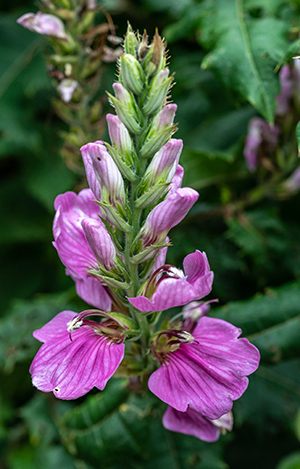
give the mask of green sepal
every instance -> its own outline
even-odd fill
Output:
[[[120,69],[121,73],[122,81],[125,87],[133,92],[134,94],[139,95],[141,94],[144,88],[145,79],[143,70],[140,64],[133,55],[129,54],[124,54],[126,55],[121,55],[120,60]]]
[[[125,53],[133,55],[135,58],[136,56],[136,52],[139,45],[138,41],[136,37],[130,24],[128,24],[127,32],[125,36],[124,45],[124,51]]]
[[[142,195],[137,199],[135,201],[135,206],[138,208],[145,208],[150,207],[156,205],[161,199],[161,198],[165,196],[168,191],[169,185],[171,184],[164,182],[160,183],[157,183],[151,187]]]
[[[145,142],[140,151],[140,156],[144,158],[149,158],[153,156],[171,137],[175,132],[177,127],[175,123],[174,125],[164,127],[158,131],[154,128],[147,136]]]
[[[121,121],[127,128],[131,133],[139,135],[142,131],[142,128],[138,122],[138,116],[136,112],[135,113],[133,109],[130,109],[122,104],[121,101],[109,93],[107,93],[109,98],[110,102],[115,109],[119,118]]]
[[[126,290],[131,287],[131,283],[121,281],[111,276],[104,275],[101,271],[103,269],[97,270],[90,270],[87,272],[99,278],[108,286],[114,289],[114,288]]]
[[[130,259],[130,260],[133,264],[137,264],[142,263],[150,259],[156,255],[158,250],[163,249],[161,248],[167,247],[171,245],[170,243],[164,243],[156,243],[149,246],[142,250],[137,254],[133,255]]]
[[[107,143],[104,143],[110,155],[117,166],[123,177],[132,182],[136,180],[137,176],[135,172],[128,165],[122,158],[122,155],[113,147]],[[126,150],[126,157],[128,153]]]
[[[107,220],[111,223],[117,228],[124,232],[130,232],[132,231],[132,227],[127,223],[116,208],[106,202],[101,201],[97,201],[97,202],[100,206],[101,207],[106,219]]]
[[[157,87],[154,86],[150,88],[149,94],[146,98],[146,102],[142,108],[142,110],[145,115],[149,115],[153,114],[158,111],[162,107],[164,103],[170,86],[174,77],[171,76],[165,80]]]
[[[101,220],[104,224],[108,232],[111,237],[113,242],[118,250],[122,252],[123,248],[118,240],[116,232],[112,229],[112,227],[107,221],[107,220],[100,215],[98,215]],[[95,200],[95,202],[97,202],[98,203],[100,201]]]
[[[129,331],[132,333],[136,333],[136,331],[139,332],[138,327],[138,326],[135,321],[128,316],[125,316],[124,314],[117,312],[107,312],[107,317],[112,319],[116,321],[124,330]]]

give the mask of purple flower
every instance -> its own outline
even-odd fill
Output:
[[[78,82],[76,80],[68,79],[63,79],[60,83],[57,88],[61,95],[63,101],[66,102],[70,102],[71,99],[75,90],[78,86]]]
[[[94,200],[94,194],[88,189],[84,189],[77,196],[74,192],[69,192],[60,195],[56,198],[55,203],[56,214],[54,219],[53,228],[54,240],[53,244],[57,251],[62,262],[67,268],[66,273],[72,277],[76,284],[77,293],[87,302],[101,309],[110,310],[111,302],[109,295],[99,279],[92,276],[86,272],[94,269],[98,270],[98,265],[97,258],[106,265],[109,261],[108,257],[113,256],[112,243],[107,232],[99,218],[99,210],[98,205]],[[99,232],[105,233],[105,241],[101,245],[102,253],[99,252],[100,246],[94,249],[91,230],[87,227],[97,225]],[[88,234],[88,241],[84,230],[83,223]]]
[[[163,401],[178,411],[185,412],[189,409],[196,411],[202,416],[211,420],[218,419],[231,410],[233,402],[243,394],[248,385],[248,375],[252,373],[257,369],[259,362],[259,351],[244,338],[238,338],[242,331],[227,322],[220,319],[205,317],[200,318],[198,324],[192,333],[185,330],[172,330],[162,332],[156,339],[151,348],[153,353],[161,365],[150,377],[148,383],[149,389]]]
[[[88,311],[79,315],[71,311],[63,311],[40,329],[34,332],[34,337],[43,343],[32,363],[30,369],[33,385],[42,391],[47,392],[53,391],[56,397],[63,399],[75,399],[85,394],[94,387],[103,390],[109,378],[114,374],[124,355],[124,336],[115,329],[111,329],[112,335],[109,334],[109,319],[101,323],[84,319],[88,315]]]
[[[293,93],[293,71],[288,65],[284,65],[281,69],[279,74],[281,90],[279,95],[276,98],[277,105],[276,108],[276,115],[281,116],[285,115],[289,112],[290,108],[290,104]]]
[[[148,215],[140,233],[140,237],[144,247],[163,241],[170,230],[179,223],[187,214],[198,198],[199,196],[195,190],[188,188],[180,188],[171,194],[167,196],[167,198],[156,206]]]
[[[121,174],[102,141],[95,141],[97,142],[85,144],[81,149],[84,163],[85,164],[88,181],[90,183],[91,176],[90,172],[93,171],[92,182],[90,186],[92,190],[95,185],[94,179],[95,175],[102,190],[101,200],[109,203],[115,206],[117,202],[124,206],[125,204],[125,195],[124,182]]]
[[[169,430],[193,436],[207,442],[212,442],[217,441],[221,433],[232,430],[233,419],[232,418],[232,413],[230,412],[222,416],[218,419],[212,420],[205,417],[189,407],[186,412],[180,412],[169,406],[164,414],[162,422],[164,427]]]
[[[244,150],[244,154],[248,168],[253,171],[257,168],[260,154],[263,153],[267,153],[274,150],[277,145],[278,136],[280,132],[279,128],[276,125],[272,126],[266,121],[260,118],[256,117],[251,119],[248,127],[248,131],[245,144]]]
[[[45,14],[41,12],[37,12],[36,14],[30,13],[25,14],[18,19],[17,22],[26,28],[37,33],[61,39],[68,39],[65,31],[63,22],[57,17],[53,15],[49,14]]]
[[[125,154],[126,151],[131,153],[132,149],[132,142],[128,131],[124,124],[120,120],[117,115],[107,114],[106,118],[107,120],[108,128],[110,139],[113,145],[117,147],[121,154]]]
[[[182,150],[183,144],[182,140],[175,139],[171,139],[156,153],[148,166],[143,179],[151,185],[159,183],[162,179],[167,183],[171,182],[176,172],[180,155]]]
[[[212,287],[213,277],[213,272],[211,272],[206,255],[197,250],[196,252],[186,256],[183,262],[184,271],[180,270],[173,266],[165,265],[161,267],[154,272],[146,284],[144,290],[144,295],[128,298],[131,304],[139,310],[145,312],[165,310],[177,306],[185,305],[185,304],[202,298],[210,293]]]

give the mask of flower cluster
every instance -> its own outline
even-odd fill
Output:
[[[71,311],[64,311],[34,333],[34,337],[43,343],[31,366],[33,384],[42,391],[53,391],[56,396],[63,399],[74,399],[85,394],[94,387],[103,390],[108,380],[119,369],[128,376],[148,377],[148,388],[168,406],[162,422],[167,429],[193,435],[206,441],[216,441],[221,431],[232,428],[231,409],[234,401],[242,395],[248,384],[247,376],[257,369],[259,361],[259,352],[244,338],[239,338],[241,331],[226,321],[206,316],[210,305],[199,301],[211,292],[213,276],[205,253],[198,250],[184,257],[182,270],[165,262],[169,244],[169,231],[184,218],[198,197],[197,191],[182,186],[183,168],[178,164],[183,142],[173,138],[176,106],[167,102],[172,80],[166,65],[165,46],[157,32],[149,45],[146,33],[139,38],[129,26],[124,43],[124,51],[119,60],[119,81],[113,85],[114,94],[108,96],[117,114],[106,116],[111,144],[98,141],[84,145],[81,150],[89,188],[78,193],[68,192],[58,196],[55,202],[56,213],[53,228],[55,247],[68,275],[74,280],[78,295],[92,307],[78,314]],[[182,314],[160,323],[158,319],[161,312],[177,306],[183,306]]]

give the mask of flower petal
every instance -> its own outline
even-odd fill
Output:
[[[212,420],[206,418],[199,413],[192,409],[188,408],[186,412],[181,412],[169,406],[164,414],[162,422],[164,427],[169,430],[185,434],[194,436],[198,438],[207,442],[212,442],[217,441],[220,435],[220,429],[214,424]]]
[[[114,374],[124,355],[124,344],[116,344],[105,336],[97,334],[91,327],[83,326],[72,333],[72,341],[67,330],[67,324],[71,311],[65,311],[51,321],[34,336],[42,337],[45,342],[39,350],[31,365],[30,370],[34,386],[45,392],[53,391],[56,396],[62,399],[75,399],[85,394],[94,387],[103,390],[109,378]],[[56,326],[56,340],[54,340],[53,332]],[[48,341],[48,331],[51,335]],[[73,313],[73,317],[77,314]],[[65,323],[62,319],[66,319]]]
[[[137,297],[128,299],[132,305],[141,311],[162,311],[177,306],[181,306],[191,302],[202,298],[210,293],[212,287],[213,277],[213,272],[211,272],[205,253],[199,251],[187,256],[183,262],[187,278],[183,278],[167,277],[162,279],[159,283],[156,290],[151,299],[141,295]]]
[[[188,406],[210,419],[217,419],[231,410],[233,401],[240,397],[247,388],[248,382],[246,376],[253,372],[257,369],[259,361],[259,351],[244,338],[238,340],[241,330],[228,323],[219,319],[202,317],[193,333],[195,341],[191,343],[182,343],[177,350],[168,354],[166,361],[161,367],[150,376],[148,385],[150,390],[162,400],[176,409],[183,412],[187,410]]]

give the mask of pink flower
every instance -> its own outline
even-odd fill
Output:
[[[88,303],[105,310],[110,310],[111,302],[109,295],[100,280],[88,274],[89,270],[98,269],[98,264],[97,259],[101,261],[105,266],[110,265],[111,258],[114,254],[114,249],[113,244],[103,224],[99,218],[99,209],[97,203],[94,202],[94,194],[88,189],[84,189],[77,196],[74,192],[69,192],[60,195],[56,198],[55,203],[56,214],[53,222],[54,245],[62,262],[67,268],[66,273],[72,277],[76,284],[77,293]],[[103,233],[105,236],[97,247],[93,243],[93,227],[97,226],[98,234]]]
[[[163,426],[169,430],[193,436],[207,442],[212,442],[217,441],[221,433],[232,430],[233,419],[232,418],[232,413],[230,412],[222,416],[218,419],[212,420],[205,417],[189,407],[186,412],[180,412],[169,406],[166,411],[163,417]]]
[[[174,192],[167,196],[167,198],[156,206],[148,215],[140,233],[140,237],[144,247],[163,241],[170,230],[179,223],[187,214],[198,198],[198,194],[195,190],[188,188],[179,188]]]
[[[102,141],[95,141],[97,142],[85,144],[81,149],[84,163],[86,167],[86,174],[89,182],[90,165],[92,165],[93,171],[100,185],[102,192],[101,200],[109,203],[115,206],[117,202],[124,206],[125,204],[125,193],[124,182],[121,174]],[[90,186],[93,191],[94,182]]]
[[[206,255],[197,250],[196,252],[186,256],[183,262],[184,271],[178,269],[173,266],[164,265],[154,272],[144,288],[145,294],[135,297],[128,298],[131,304],[139,310],[145,312],[165,310],[176,306],[180,306],[185,304],[202,298],[210,293],[212,287],[213,277],[213,272],[211,272]]]
[[[65,31],[63,22],[57,17],[53,15],[49,14],[45,14],[39,11],[36,14],[30,13],[25,14],[18,19],[17,22],[26,28],[37,33],[61,39],[68,39]]]
[[[273,151],[276,147],[280,131],[277,125],[272,126],[266,121],[258,117],[255,117],[250,120],[248,128],[248,133],[246,139],[244,150],[244,154],[248,168],[253,171],[257,168],[259,161],[259,157],[262,152],[267,153]]]
[[[196,411],[204,417],[211,420],[218,419],[231,410],[233,402],[243,394],[248,385],[248,375],[252,373],[257,369],[259,362],[259,351],[244,338],[238,338],[242,331],[227,322],[219,319],[202,316],[192,333],[185,330],[171,330],[162,332],[153,343],[151,349],[161,366],[150,376],[148,384],[150,390],[162,400],[179,412],[185,412],[189,409]]]
[[[47,392],[53,391],[56,397],[63,399],[75,399],[85,394],[94,387],[103,390],[109,378],[113,375],[123,358],[124,354],[124,337],[117,329],[112,329],[112,335],[108,334],[109,325],[106,320],[102,323],[84,319],[89,312],[78,315],[71,311],[63,311],[40,329],[34,332],[34,337],[43,343],[32,363],[30,369],[33,385],[42,391]]]

